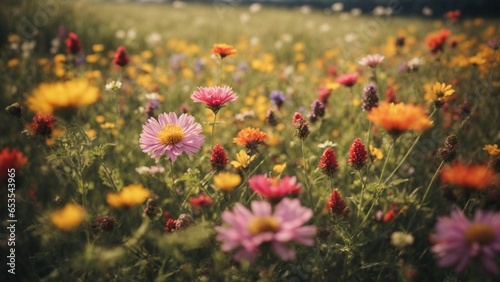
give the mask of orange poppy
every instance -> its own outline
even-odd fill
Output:
[[[257,128],[252,128],[248,127],[248,128],[243,129],[238,132],[237,137],[233,138],[233,143],[246,147],[249,155],[251,155],[255,152],[258,145],[263,143],[266,138],[267,138],[267,134],[261,131]]]
[[[495,172],[490,168],[486,165],[476,164],[467,165],[460,163],[456,163],[452,165],[444,168],[443,168],[441,172],[441,180],[443,184],[447,183],[464,188],[475,190],[481,190],[487,186],[493,183],[495,176]]]

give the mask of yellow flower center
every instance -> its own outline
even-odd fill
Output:
[[[253,235],[256,235],[265,232],[275,232],[279,230],[279,224],[278,222],[275,218],[271,217],[257,217],[249,221],[247,227],[248,231]]]
[[[493,229],[490,225],[480,223],[476,223],[468,227],[465,233],[465,236],[467,243],[471,244],[475,242],[477,242],[480,244],[487,244],[493,241],[495,237],[495,233]]]
[[[175,124],[169,124],[165,126],[164,126],[162,130],[158,132],[158,138],[160,142],[161,143],[165,145],[172,145],[177,143],[181,141],[184,136],[184,134],[183,129],[179,126]]]

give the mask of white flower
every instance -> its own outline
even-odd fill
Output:
[[[383,61],[385,57],[383,55],[377,54],[370,54],[361,59],[358,63],[361,65],[368,66],[372,68],[376,67],[379,64]]]
[[[402,249],[406,247],[407,246],[412,245],[414,241],[414,237],[410,234],[406,233],[407,232],[396,231],[391,234],[391,244],[396,247]]]
[[[335,12],[341,12],[344,8],[344,7],[343,3],[339,2],[332,4],[331,9]]]
[[[318,144],[318,147],[322,149],[324,149],[328,147],[335,147],[339,144],[335,143],[331,142],[333,141],[327,140],[325,142]]]
[[[121,88],[122,84],[120,81],[112,81],[108,83],[105,86],[105,90],[108,91],[116,91]]]

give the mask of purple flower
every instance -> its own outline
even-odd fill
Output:
[[[182,114],[178,117],[174,112],[160,114],[157,121],[153,116],[143,126],[143,130],[140,136],[140,146],[143,152],[150,153],[152,158],[157,158],[164,154],[174,162],[178,156],[182,154],[183,152],[190,156],[199,151],[204,140],[204,136],[201,134],[202,128],[200,124],[195,122],[194,117],[186,114]]]
[[[237,250],[234,259],[238,261],[245,259],[251,261],[255,259],[259,251],[259,247],[264,244],[269,245],[272,252],[284,260],[294,260],[296,257],[296,252],[288,246],[293,242],[304,245],[311,246],[314,242],[313,237],[316,232],[316,226],[303,226],[312,217],[313,213],[310,209],[301,206],[300,201],[296,199],[283,198],[275,207],[273,213],[271,203],[264,201],[252,201],[250,211],[238,202],[232,210],[223,212],[222,219],[229,225],[224,227],[220,226],[215,228],[218,231],[217,240],[222,243],[221,250],[227,252]]]
[[[286,98],[285,99],[284,93],[278,90],[273,90],[270,94],[269,96],[272,104],[276,106],[279,110],[283,104]]]
[[[457,273],[463,271],[469,263],[471,259],[478,259],[484,269],[495,274],[499,274],[499,269],[496,263],[495,257],[500,250],[500,213],[487,212],[480,210],[476,210],[474,217],[471,221],[466,217],[460,209],[456,208],[451,213],[450,217],[443,216],[438,218],[436,226],[436,233],[432,238],[434,245],[430,250],[436,255],[438,267],[449,267],[454,266]]]

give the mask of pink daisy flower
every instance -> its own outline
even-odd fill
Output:
[[[191,99],[195,102],[202,102],[215,113],[216,113],[223,107],[225,103],[236,100],[238,98],[234,92],[233,92],[231,87],[225,86],[222,87],[218,86],[212,86],[210,87],[198,87],[198,90],[191,95]]]
[[[269,178],[264,174],[262,175],[256,175],[251,177],[248,181],[249,187],[259,195],[265,198],[274,200],[278,200],[289,194],[298,194],[299,192],[300,184],[296,184],[296,177],[285,176],[281,180],[277,178]]]
[[[496,264],[495,257],[496,253],[500,252],[500,213],[487,212],[479,210],[476,210],[473,220],[469,220],[460,209],[457,208],[451,212],[451,217],[439,217],[436,226],[436,233],[432,238],[434,245],[431,250],[437,257],[437,263],[439,267],[450,267],[455,265],[455,270],[457,273],[463,271],[471,259],[478,258],[485,270],[497,274],[499,273],[499,269]]]
[[[157,121],[153,116],[143,126],[143,130],[140,136],[140,146],[143,152],[150,153],[152,158],[156,158],[164,154],[174,162],[178,156],[182,154],[183,152],[190,156],[197,152],[201,149],[201,145],[204,141],[204,136],[201,134],[202,128],[200,124],[195,122],[194,117],[186,114],[182,114],[178,117],[174,112],[160,114]]]
[[[350,74],[345,74],[341,75],[336,78],[336,82],[337,82],[344,86],[348,87],[352,87],[357,81],[358,77],[358,73],[348,73]]]
[[[370,54],[361,59],[358,63],[361,65],[366,66],[370,66],[368,67],[374,68],[380,64],[385,58],[383,55],[377,54]]]
[[[263,201],[253,201],[251,204],[251,210],[246,209],[242,204],[238,203],[233,207],[232,211],[224,211],[221,218],[229,225],[224,227],[221,226],[215,227],[219,234],[215,238],[222,243],[221,250],[227,252],[237,249],[234,259],[238,261],[243,260],[247,260],[251,261],[256,258],[260,246],[267,242],[272,251],[283,260],[294,260],[296,256],[295,250],[288,248],[288,243],[294,242],[300,244],[309,246],[313,245],[313,237],[316,232],[316,226],[303,226],[311,218],[313,214],[312,210],[301,206],[299,199],[284,198],[281,202],[276,205],[273,213],[271,203]]]

